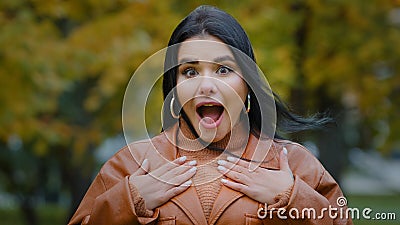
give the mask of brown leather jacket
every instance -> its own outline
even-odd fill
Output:
[[[210,224],[244,224],[248,225],[253,224],[352,224],[352,220],[345,217],[346,206],[341,207],[337,206],[337,199],[343,195],[338,185],[317,159],[306,149],[297,143],[279,140],[274,140],[264,163],[259,166],[270,169],[279,169],[279,153],[285,145],[288,151],[289,164],[295,178],[294,184],[288,205],[284,206],[281,210],[269,211],[266,215],[262,208],[264,204],[255,201],[243,194],[223,186],[216,199],[208,222],[205,217],[195,187],[189,187],[186,191],[171,199],[163,205],[155,209],[153,217],[138,217],[135,212],[132,194],[128,182],[129,175],[135,172],[139,167],[138,162],[142,162],[145,158],[149,159],[151,171],[163,165],[167,160],[171,161],[177,158],[177,151],[173,144],[166,138],[166,133],[168,137],[176,129],[171,129],[151,139],[137,142],[123,148],[106,162],[91,185],[69,224],[94,224],[98,225],[125,224],[193,224],[203,225]],[[243,157],[251,158],[259,140],[251,134]],[[333,212],[329,217],[329,208],[337,208]],[[266,218],[258,218],[258,214]],[[339,211],[343,212],[341,217]],[[299,216],[295,217],[297,211]],[[332,219],[336,213],[336,218]]]

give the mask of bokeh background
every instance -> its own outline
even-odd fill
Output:
[[[396,221],[354,220],[354,224],[400,224],[400,74],[400,0],[271,0],[217,1],[95,0],[80,1],[16,0],[1,0],[0,8],[0,224],[66,224],[102,164],[124,144],[121,121],[122,102],[126,86],[133,72],[146,58],[166,46],[173,29],[188,13],[201,4],[215,5],[233,15],[246,30],[254,46],[258,64],[265,74],[273,90],[281,96],[295,112],[305,116],[328,110],[336,120],[336,125],[319,131],[288,134],[287,138],[302,143],[312,150],[343,188],[350,207],[370,207],[375,212],[396,212]],[[156,133],[160,128],[158,107],[162,104],[161,92],[157,92],[159,97],[151,99],[148,126]]]

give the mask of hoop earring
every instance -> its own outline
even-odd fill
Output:
[[[246,112],[249,113],[250,109],[250,93],[248,93],[247,98],[247,105]]]
[[[173,96],[170,103],[170,112],[173,118],[178,119],[179,117],[179,115],[176,115],[173,109],[173,106],[175,98]]]

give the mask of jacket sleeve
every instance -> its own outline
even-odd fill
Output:
[[[80,224],[85,225],[90,225],[94,224],[99,225],[103,224],[106,225],[113,224],[117,225],[130,224],[154,224],[159,215],[159,210],[156,208],[152,217],[142,217],[138,216],[135,210],[135,199],[141,196],[134,196],[131,188],[129,185],[129,175],[133,173],[138,167],[136,163],[133,165],[125,166],[131,169],[126,169],[123,165],[128,165],[127,163],[135,162],[130,155],[123,154],[123,152],[115,156],[110,160],[105,165],[92,183],[81,202],[77,210],[68,224],[71,225],[76,225]]]
[[[338,205],[339,201],[344,200],[343,194],[339,186],[330,174],[324,168],[320,162],[310,152],[300,145],[296,144],[288,150],[289,164],[294,175],[294,182],[287,205],[283,206],[281,210],[277,209],[269,212],[274,214],[272,215],[281,219],[293,221],[294,224],[304,224],[315,225],[319,224],[334,225],[349,225],[353,224],[352,219],[346,216],[347,206],[342,204]],[[291,160],[298,163],[290,163]],[[289,222],[288,224],[293,224]]]

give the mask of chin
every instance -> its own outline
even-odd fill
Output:
[[[205,129],[200,127],[199,128],[199,130],[197,131],[199,135],[202,140],[208,143],[215,142],[217,142],[224,138],[229,132],[230,131],[229,126],[225,124],[220,124],[222,125],[217,128],[213,129],[207,129],[203,130],[203,133],[200,129]]]

